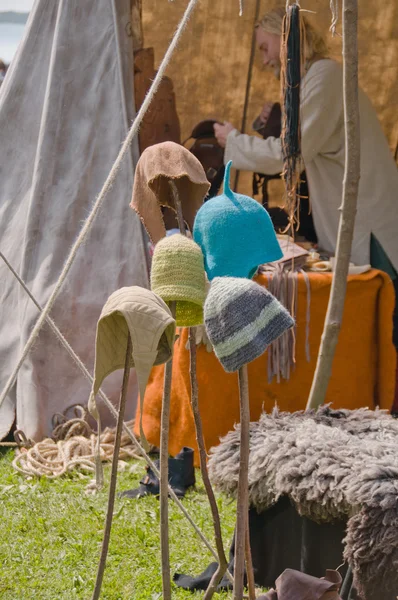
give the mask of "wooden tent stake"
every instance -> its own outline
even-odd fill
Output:
[[[249,456],[250,428],[250,416],[249,393],[247,365],[243,365],[239,371],[240,422],[240,461],[237,500],[237,514],[235,540],[234,586],[233,589],[233,600],[242,600],[243,596],[245,563],[245,549],[246,531],[248,524],[248,511],[249,507],[248,496],[248,478]],[[249,582],[252,577],[252,573],[248,577]],[[250,569],[250,563],[245,567]]]
[[[208,473],[207,464],[207,456],[199,407],[198,394],[197,371],[196,361],[197,353],[195,334],[196,328],[190,327],[189,331],[190,367],[191,397],[191,403],[194,419],[200,462],[202,477],[211,510],[218,558],[218,567],[212,578],[204,595],[203,600],[210,600],[217,590],[218,585],[228,568],[228,562],[225,554],[222,537],[221,523],[216,500]],[[186,235],[186,230],[182,210],[181,202],[179,196],[177,187],[171,179],[169,183],[173,194],[179,228],[181,234]]]
[[[344,107],[345,141],[346,154],[343,187],[343,196],[336,252],[336,264],[325,322],[316,369],[306,409],[315,409],[324,403],[329,382],[343,315],[352,242],[355,222],[360,172],[360,135],[358,93],[358,57],[357,34],[358,7],[357,0],[343,0],[342,10],[343,14]]]
[[[132,351],[132,343],[130,333],[128,335],[124,372],[119,407],[112,462],[110,486],[109,491],[108,503],[104,534],[94,591],[92,596],[92,600],[98,600],[100,596],[103,578],[106,562],[109,544],[113,515],[115,496],[117,477],[117,472],[123,425],[130,368]]]
[[[172,356],[165,366],[161,418],[160,447],[160,525],[161,547],[162,582],[163,594],[163,600],[171,600],[170,558],[169,547],[169,530],[168,507],[168,458],[170,407],[172,375],[172,363],[173,359]],[[170,302],[170,308],[173,318],[175,318],[176,306],[176,302]]]

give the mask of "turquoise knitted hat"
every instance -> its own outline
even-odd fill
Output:
[[[164,238],[156,244],[152,260],[151,277],[151,289],[167,304],[176,301],[176,313],[175,317],[177,326],[185,327],[196,326],[203,323],[203,306],[206,295],[206,279],[203,254],[199,246],[192,240],[180,234],[177,234]]]
[[[224,181],[224,193],[207,201],[199,210],[195,219],[193,233],[194,239],[201,248],[205,258],[205,267],[209,280],[222,276],[230,276],[252,278],[259,265],[281,259],[282,254],[270,216],[261,204],[249,197],[232,192],[229,184],[231,161],[226,166]]]
[[[262,355],[270,344],[277,339],[287,330],[294,326],[294,321],[290,314],[274,296],[264,288],[253,281],[243,278],[220,277],[213,280],[204,306],[204,317],[207,334],[217,356],[226,372],[234,372]]]

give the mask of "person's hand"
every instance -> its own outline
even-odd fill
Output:
[[[260,114],[260,119],[263,124],[266,124],[267,122],[272,109],[273,103],[269,102],[266,102],[264,105],[262,110]]]
[[[235,128],[231,123],[225,122],[223,125],[219,124],[214,124],[214,130],[215,136],[219,144],[222,148],[226,147],[227,138],[230,132],[234,130]]]

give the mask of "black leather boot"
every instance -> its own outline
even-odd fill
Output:
[[[188,488],[195,485],[194,456],[193,448],[183,447],[179,453],[173,458],[168,458],[169,478],[169,483],[176,495],[181,498],[184,497]],[[146,468],[147,472],[146,476],[141,480],[139,488],[131,490],[127,490],[118,495],[121,497],[137,498],[149,495],[159,495],[160,487],[159,479],[148,465]],[[160,459],[154,461],[155,466],[159,469],[160,465]]]

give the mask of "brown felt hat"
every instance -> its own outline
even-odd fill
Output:
[[[201,206],[210,186],[202,166],[196,157],[184,147],[173,142],[165,142],[148,147],[142,154],[137,164],[134,181],[132,200],[130,205],[138,214],[151,240],[154,244],[167,235],[161,209],[162,205],[175,210],[174,200],[169,181],[173,180],[176,185],[181,203],[184,219],[191,231],[197,211]]]

